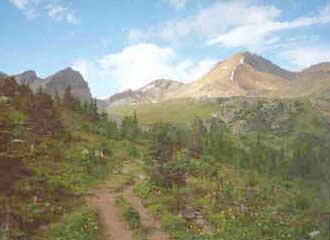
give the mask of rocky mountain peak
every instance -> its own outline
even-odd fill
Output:
[[[242,57],[244,57],[242,61],[246,64],[250,65],[251,67],[260,72],[262,72],[276,75],[282,78],[289,79],[294,78],[295,74],[292,72],[286,70],[274,64],[270,61],[266,59],[259,55],[248,52],[244,52]]]
[[[72,86],[73,84],[82,85],[87,85],[87,83],[84,79],[80,72],[76,71],[69,67],[68,67],[46,78],[46,80],[56,81],[58,82],[62,82],[66,84],[70,84]]]
[[[49,92],[53,94],[57,92],[61,95],[63,94],[65,89],[69,86],[71,87],[72,94],[80,99],[89,101],[92,98],[88,84],[84,79],[80,72],[76,71],[69,67],[68,67],[50,76],[45,79],[45,89]]]
[[[31,84],[35,82],[36,81],[40,80],[37,75],[35,71],[31,70],[27,70],[29,71],[26,71],[20,74],[15,75],[15,77],[16,81],[20,84]]]

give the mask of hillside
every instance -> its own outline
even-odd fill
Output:
[[[330,126],[330,120],[330,103],[329,98],[317,95],[319,97],[311,98],[283,99],[253,98],[239,97],[206,99],[202,101],[198,100],[188,99],[170,100],[159,103],[149,104],[141,104],[134,106],[118,106],[108,109],[108,114],[123,117],[131,114],[136,113],[142,124],[149,125],[159,122],[168,123],[183,124],[192,123],[194,119],[198,118],[205,121],[208,121],[214,118],[222,122],[236,133],[241,132],[252,132],[265,131],[277,135],[294,133],[307,129],[311,131],[318,131]],[[327,96],[325,91],[323,96]]]
[[[110,116],[118,116],[122,118],[128,115],[132,115],[135,111],[142,124],[148,125],[159,122],[167,123],[190,124],[194,118],[199,117],[205,120],[210,119],[217,114],[218,105],[216,99],[209,99],[206,101],[202,101],[191,99],[182,99],[178,100],[170,100],[158,103],[144,104],[138,104],[134,106],[130,105],[120,105],[109,108],[107,112],[108,112]]]

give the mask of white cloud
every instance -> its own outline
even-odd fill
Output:
[[[68,8],[58,4],[50,4],[47,6],[48,16],[56,21],[65,21],[72,24],[76,24],[79,22],[77,18],[71,9]]]
[[[60,21],[65,22],[72,24],[77,24],[79,21],[72,9],[64,5],[59,3],[59,1],[53,0],[9,0],[9,2],[22,12],[28,19],[32,19],[37,17],[40,15],[46,15],[52,19],[56,21]]]
[[[77,60],[72,64],[72,68],[75,70],[80,72],[84,79],[88,82],[90,81],[89,76],[90,78],[89,73],[90,75],[89,69],[89,65],[88,61],[87,61],[83,59],[79,59]]]
[[[188,0],[162,0],[167,3],[173,7],[177,9],[180,9],[185,7],[188,2]]]
[[[258,24],[271,21],[277,18],[280,14],[280,10],[272,6],[260,6],[250,5],[248,1],[238,0],[229,2],[217,1],[208,7],[201,9],[197,14],[180,19],[172,20],[158,26],[146,30],[142,29],[138,35],[138,29],[134,29],[135,36],[139,36],[139,40],[144,39],[157,38],[169,42],[174,42],[186,37],[193,35],[205,38],[210,38],[214,37],[218,34],[226,31],[231,27],[244,24]]]
[[[21,9],[24,9],[26,6],[28,2],[28,0],[8,0],[13,4],[18,8]]]
[[[312,17],[301,17],[288,21],[279,21],[282,14],[281,10],[272,5],[257,5],[255,0],[234,0],[232,1],[217,1],[213,4],[205,8],[200,9],[196,14],[182,18],[171,20],[157,26],[154,26],[148,29],[131,29],[128,33],[128,37],[131,42],[135,42],[153,40],[160,40],[171,43],[181,42],[186,39],[194,39],[195,43],[199,39],[206,42],[206,45],[218,45],[229,48],[234,47],[239,47],[246,48],[252,51],[262,48],[266,45],[271,45],[280,40],[279,36],[274,34],[282,31],[320,24],[330,23],[330,5],[326,5],[318,13],[314,13]]]
[[[271,37],[273,33],[280,31],[314,25],[317,24],[330,23],[330,17],[325,15],[327,13],[322,13],[315,17],[304,17],[298,18],[288,22],[270,21],[260,22],[252,24],[243,24],[236,27],[224,33],[217,36],[217,37],[207,41],[207,45],[217,45],[217,44],[228,47],[242,47],[249,48],[257,46],[261,46],[267,44]],[[271,41],[270,44],[275,43]]]
[[[204,60],[198,63],[194,63],[189,60],[182,60],[177,57],[174,50],[171,48],[162,48],[157,46],[157,45],[145,43],[141,43],[124,48],[121,52],[106,55],[98,61],[102,70],[103,79],[107,79],[115,81],[119,85],[119,89],[122,90],[130,88],[136,89],[156,79],[162,79],[160,78],[179,80],[187,82],[194,80],[205,73],[214,65],[216,61],[209,59]]]
[[[8,1],[21,11],[28,19],[32,19],[36,17],[38,14],[36,10],[37,2],[36,0],[10,0]]]
[[[290,48],[285,49],[279,53],[279,57],[286,61],[287,61],[293,64],[295,69],[296,70],[304,68],[308,66],[322,62],[330,61],[330,49],[328,45],[312,46],[300,45],[296,46],[290,46]]]

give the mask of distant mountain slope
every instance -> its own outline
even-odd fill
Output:
[[[290,83],[281,93],[282,96],[289,97],[296,97],[313,95],[317,95],[323,93],[321,92],[330,91],[330,63],[321,63],[309,67],[300,72],[296,73],[295,81],[290,82]]]
[[[20,74],[15,75],[15,78],[18,84],[32,84],[33,82],[41,80],[41,78],[38,78],[36,72],[31,70],[27,71],[26,71]]]
[[[286,98],[298,97],[311,95],[325,90],[330,88],[330,63],[323,63],[312,66],[300,72],[293,72],[283,69],[264,58],[255,54],[247,52],[238,53],[227,59],[218,63],[207,73],[201,78],[196,81],[186,84],[175,81],[165,80],[157,80],[135,91],[129,90],[113,95],[109,100],[109,107],[120,105],[155,103],[172,99],[176,99],[193,98],[197,99],[238,96],[255,97]],[[171,83],[169,87],[164,87],[167,83]]]
[[[89,101],[92,97],[89,87],[87,83],[79,72],[74,70],[70,68],[66,68],[44,79],[38,77],[35,71],[30,70],[14,76],[16,80],[19,84],[28,84],[33,91],[37,91],[41,87],[47,92],[53,95],[57,93],[62,96],[66,87],[70,85],[73,96],[75,96],[83,100]]]
[[[164,79],[158,79],[135,91],[130,89],[123,92],[118,93],[112,96],[108,100],[108,106],[129,105],[133,105],[143,103],[155,103],[160,101],[166,97],[170,93],[180,88],[183,84],[183,83],[176,81]]]
[[[87,83],[79,72],[74,70],[70,68],[66,68],[66,69],[60,71],[50,76],[45,79],[44,87],[46,91],[54,95],[57,91],[61,96],[64,92],[65,88],[69,85],[70,85],[72,94],[77,97],[84,100],[90,100],[92,97],[89,87]]]
[[[203,96],[214,97],[244,96],[249,95],[266,95],[270,92],[279,89],[288,82],[288,78],[292,75],[291,73],[278,67],[262,57],[247,52],[245,53],[239,53],[228,59],[220,63],[216,66],[208,73],[199,80],[187,86],[187,90],[183,91],[180,95],[175,94],[178,98],[182,95],[189,95],[189,92],[196,92],[195,95],[199,97]]]

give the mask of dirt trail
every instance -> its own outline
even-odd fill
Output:
[[[120,212],[118,208],[115,203],[116,198],[118,194],[110,192],[109,188],[101,188],[93,191],[92,194],[93,196],[88,199],[89,204],[99,210],[103,224],[104,224],[107,236],[107,240],[133,240],[133,236],[131,231],[129,229],[127,224],[122,220]]]
[[[160,221],[151,216],[147,209],[144,207],[141,201],[135,194],[133,191],[133,186],[129,186],[124,190],[123,195],[126,200],[130,203],[133,208],[139,212],[141,220],[141,224],[146,228],[148,229],[148,239],[151,240],[167,240],[169,239],[169,235],[161,229],[161,225]]]
[[[105,227],[108,238],[107,240],[133,240],[133,235],[127,224],[121,217],[120,211],[116,205],[115,202],[117,196],[123,195],[127,202],[129,202],[134,209],[139,212],[142,226],[148,229],[148,240],[169,240],[169,235],[161,229],[161,225],[160,221],[154,218],[150,215],[148,211],[143,205],[141,201],[135,194],[133,191],[133,186],[129,186],[124,188],[123,192],[116,193],[112,192],[109,188],[105,187],[100,188],[95,190],[91,192],[92,196],[88,198],[89,204],[99,210],[103,223]]]

